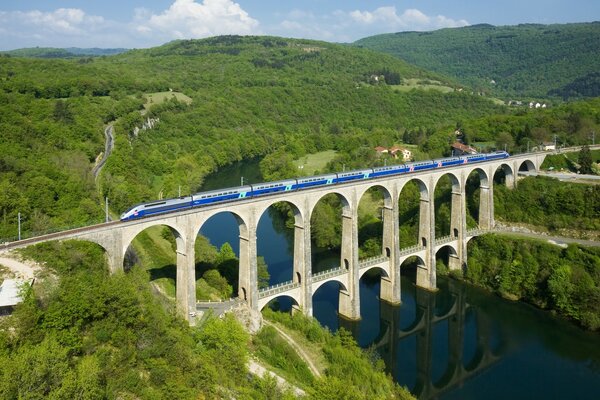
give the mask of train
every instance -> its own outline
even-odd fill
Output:
[[[510,155],[505,151],[497,151],[490,153],[481,153],[402,164],[348,171],[262,183],[252,184],[197,193],[192,195],[138,204],[122,214],[119,220],[124,221],[141,218],[152,215],[166,213],[223,202],[233,201],[269,195],[274,193],[294,191],[323,186],[343,183],[356,180],[366,180],[380,177],[407,174],[419,171],[449,167],[463,164],[474,163],[506,158]]]

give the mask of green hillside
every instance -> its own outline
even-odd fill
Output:
[[[529,24],[513,26],[495,26],[484,24],[458,28],[443,29],[431,32],[403,32],[379,35],[358,40],[355,45],[389,53],[416,65],[453,77],[480,92],[489,93],[506,98],[522,97],[526,99],[553,96],[568,98],[600,96],[599,62],[600,46],[600,22],[547,25]]]
[[[390,145],[407,129],[432,129],[470,118],[505,112],[505,108],[483,98],[464,93],[414,89],[407,92],[396,90],[383,79],[374,83],[373,76],[387,76],[390,83],[398,83],[398,79],[435,81],[450,87],[448,80],[389,56],[362,49],[320,42],[267,37],[224,36],[202,40],[173,42],[153,49],[132,51],[112,57],[70,60],[0,57],[0,101],[3,105],[0,121],[0,238],[16,237],[17,212],[22,212],[25,233],[103,221],[103,197],[107,196],[114,212],[121,212],[137,202],[177,194],[180,184],[184,194],[197,190],[204,176],[220,166],[280,150],[297,157],[317,151]],[[102,172],[98,192],[90,172],[96,158],[104,149],[103,126],[115,120],[116,147]],[[132,133],[149,117],[160,119],[153,129]],[[160,102],[151,100],[156,93],[163,93]],[[174,94],[164,102],[164,92]]]
[[[127,51],[127,49],[119,48],[110,49],[94,48],[78,48],[74,47],[68,48],[53,48],[36,47],[32,48],[24,48],[1,52],[0,53],[11,56],[18,57],[47,58],[70,58],[86,56],[103,56],[119,54]]]

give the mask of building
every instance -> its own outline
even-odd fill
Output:
[[[389,153],[395,158],[397,158],[401,157],[403,161],[410,161],[412,158],[412,152],[406,148],[402,148],[398,146],[394,146],[389,149]]]
[[[6,279],[0,286],[0,316],[5,315],[10,315],[18,303],[22,302],[22,299],[20,295],[20,291],[23,284],[31,285],[33,282],[33,280],[26,280]]]
[[[475,154],[478,152],[472,147],[459,142],[455,142],[451,145],[452,149],[452,156],[459,156],[471,154]]]
[[[545,142],[543,143],[542,143],[541,147],[543,151],[551,151],[556,150],[556,146],[555,143],[551,142]]]
[[[375,147],[375,152],[376,150],[377,155],[381,156],[382,154],[386,154],[388,153],[388,149],[384,147],[380,146],[376,146],[378,147]]]

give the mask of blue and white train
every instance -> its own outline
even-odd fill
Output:
[[[253,184],[237,187],[221,189],[198,193],[188,196],[172,199],[161,200],[137,205],[121,215],[120,219],[124,221],[161,213],[165,213],[222,202],[230,201],[267,195],[278,192],[293,191],[314,187],[341,183],[356,180],[370,179],[385,176],[411,173],[418,171],[448,167],[470,163],[474,163],[510,157],[506,151],[497,151],[492,153],[467,155],[463,156],[408,163],[403,164],[326,174],[272,182]]]

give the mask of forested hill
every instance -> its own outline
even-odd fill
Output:
[[[105,56],[119,54],[127,51],[127,49],[121,48],[78,48],[74,47],[66,48],[55,48],[35,47],[33,48],[24,48],[1,52],[0,54],[4,54],[9,56],[20,57],[45,58],[70,58],[88,56]]]
[[[600,96],[600,22],[547,25],[527,24],[512,26],[495,26],[484,24],[458,28],[451,28],[428,32],[403,32],[373,36],[358,40],[355,45],[389,53],[414,64],[455,78],[479,91],[490,93],[507,98],[513,97],[536,98],[554,96],[569,98]]]
[[[364,148],[371,152],[374,146],[395,144],[406,129],[432,129],[445,125],[454,125],[457,120],[505,112],[505,108],[479,96],[453,91],[448,81],[390,56],[363,49],[320,42],[267,37],[224,36],[202,40],[176,41],[157,48],[131,51],[115,56],[74,59],[37,59],[0,56],[0,178],[0,238],[15,237],[17,232],[17,213],[21,212],[24,230],[29,232],[102,221],[103,196],[107,196],[114,211],[121,212],[136,202],[177,195],[179,184],[184,194],[197,190],[204,176],[220,166],[242,159],[260,156],[279,150],[293,157],[325,149]],[[100,177],[100,193],[96,189],[90,172],[96,158],[104,149],[103,126],[115,120],[116,146]],[[418,80],[436,81],[447,90],[419,90]],[[152,129],[133,133],[149,117],[160,119]],[[411,86],[400,88],[405,81],[411,81]]]

